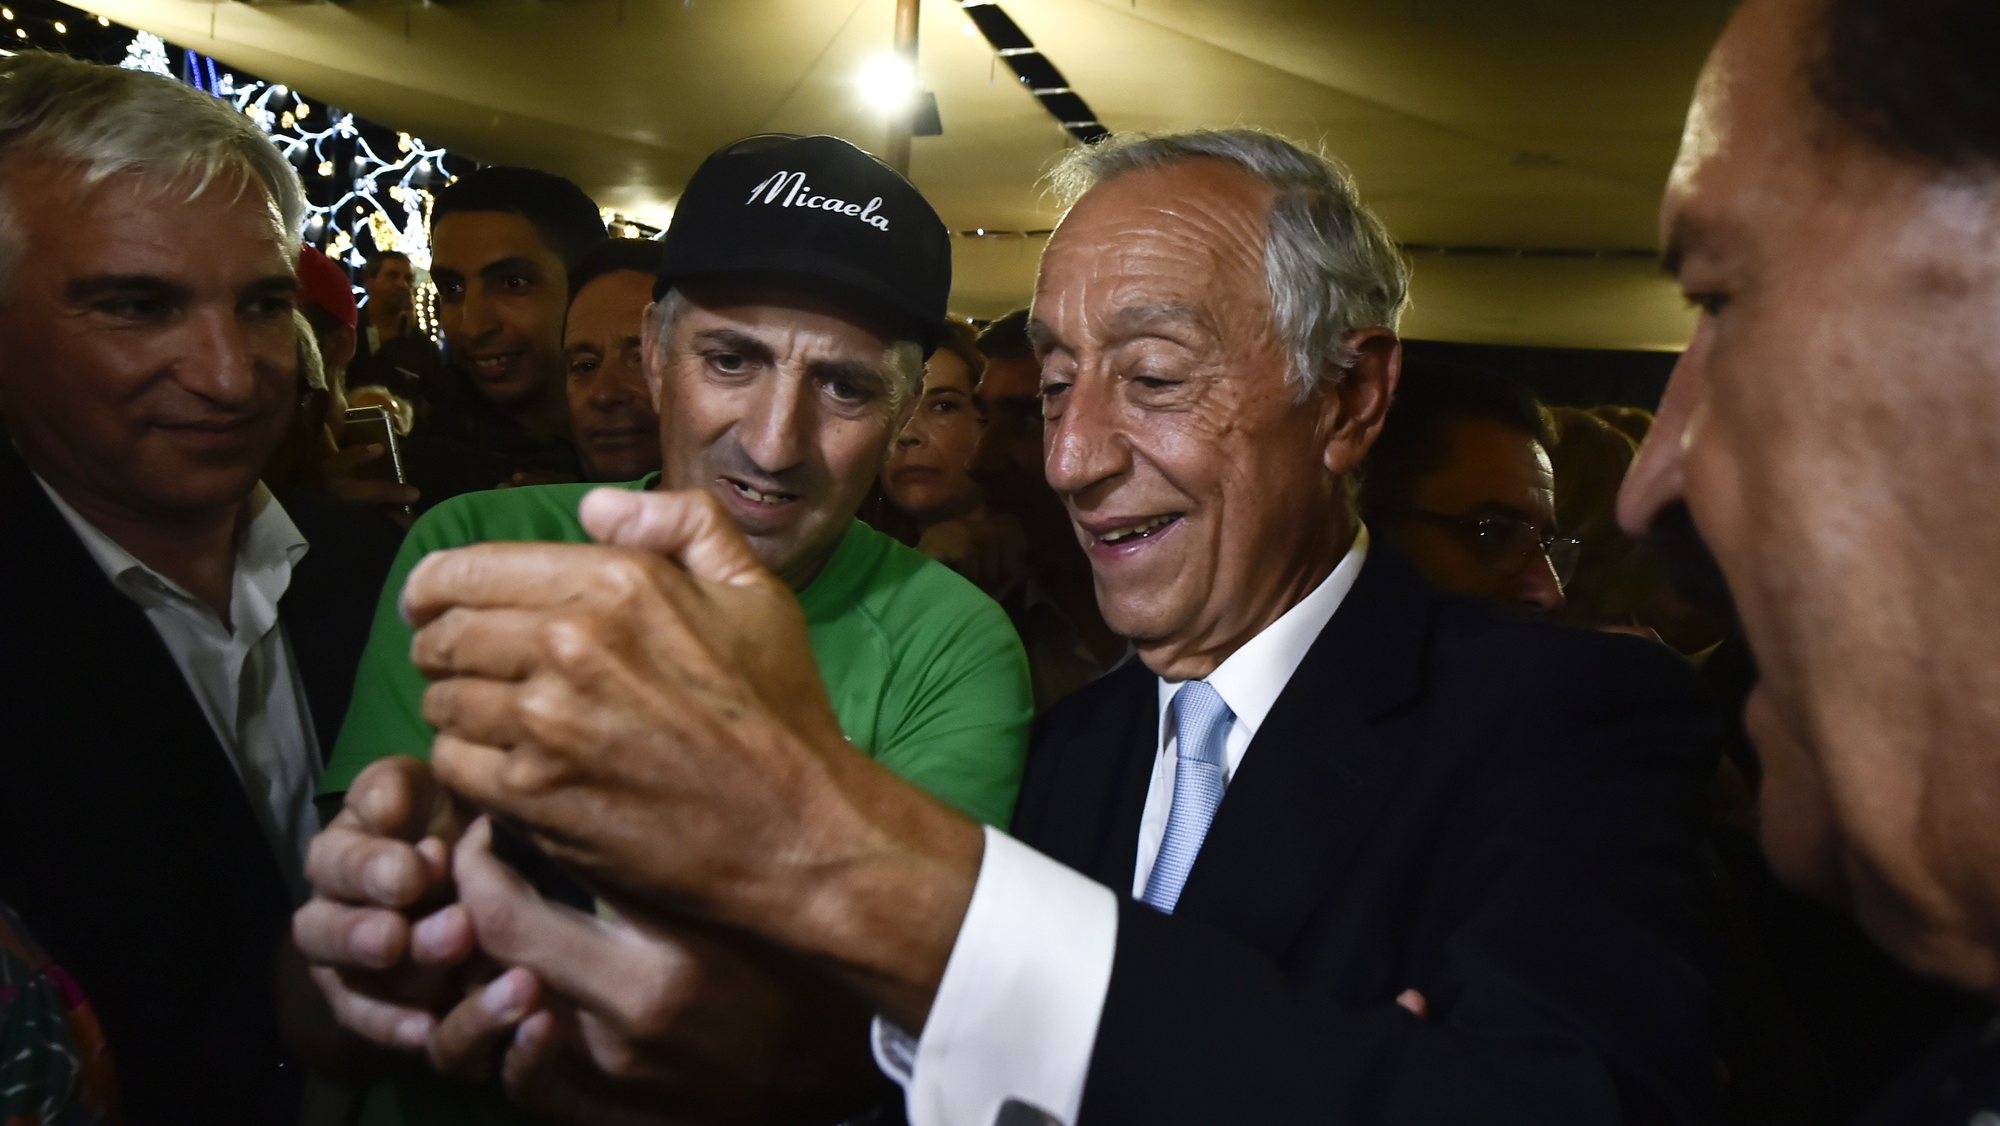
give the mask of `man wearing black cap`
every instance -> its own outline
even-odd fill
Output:
[[[836,138],[767,136],[736,143],[705,161],[686,189],[667,239],[644,335],[647,379],[661,412],[663,473],[628,486],[707,490],[747,536],[761,562],[795,590],[844,735],[878,762],[981,821],[1003,825],[1011,814],[1031,707],[1024,656],[1001,610],[966,581],[853,519],[911,408],[950,286],[946,228],[916,190],[877,160]],[[397,601],[406,577],[428,552],[485,541],[549,541],[551,567],[591,538],[617,543],[618,530],[587,526],[578,509],[588,486],[561,485],[467,495],[437,507],[413,528],[384,593],[343,731],[321,790],[323,800],[345,795],[345,807],[315,843],[309,870],[317,895],[298,915],[293,930],[338,1021],[371,1043],[451,1060],[462,1017],[438,1021],[463,989],[417,989],[429,968],[463,962],[478,942],[507,972],[486,987],[487,1012],[520,1021],[540,988],[565,995],[592,1021],[615,1030],[629,1023],[615,1007],[647,998],[589,977],[687,958],[685,937],[632,931],[533,899],[481,848],[461,848],[457,902],[442,906],[435,896],[450,883],[444,853],[465,826],[427,767],[439,701],[424,694],[428,653],[416,652]],[[548,1029],[546,1014],[522,1024],[526,1037]],[[489,925],[488,909],[505,914],[507,926]]]

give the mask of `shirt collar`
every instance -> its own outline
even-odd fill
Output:
[[[273,601],[287,588],[292,568],[304,557],[310,545],[268,488],[260,480],[245,502],[250,518],[238,536],[236,550],[236,585],[249,581],[274,590]],[[140,578],[192,602],[195,597],[176,583],[146,565],[75,510],[52,486],[35,473],[35,480],[108,580],[130,595]]]
[[[1218,692],[1248,736],[1254,736],[1306,654],[1344,600],[1356,580],[1368,550],[1369,536],[1365,526],[1359,526],[1350,549],[1324,581],[1277,619],[1228,656],[1205,680]],[[1161,728],[1160,743],[1165,741],[1171,701],[1183,682],[1160,679],[1157,689]]]

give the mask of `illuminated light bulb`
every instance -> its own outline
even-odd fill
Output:
[[[627,238],[635,238],[639,236],[640,231],[637,225],[632,223],[625,223],[622,229],[623,236]]]
[[[910,107],[917,93],[918,85],[913,66],[907,59],[894,53],[876,56],[865,65],[857,83],[864,100],[873,107],[885,113],[904,111]]]
[[[96,17],[96,20],[101,27],[110,27],[110,22],[107,17],[100,15]]]
[[[293,112],[296,118],[302,120],[309,116],[310,110],[309,104],[301,100]]]
[[[12,22],[15,17],[11,7],[0,7],[0,17]]]
[[[333,162],[330,160],[322,160],[319,164],[317,169],[318,173],[321,177],[332,177],[334,170]]]
[[[66,34],[68,29],[65,23],[60,20],[55,20],[52,25],[55,31],[60,34]]]
[[[24,40],[28,39],[28,33],[23,28],[16,27],[15,32],[18,38]]]
[[[287,86],[281,84],[272,87],[273,93],[281,97],[286,95],[290,92]]]
[[[412,150],[412,137],[407,133],[398,133],[398,145],[399,151],[407,153]]]
[[[280,123],[282,127],[289,130],[296,127],[297,122],[294,116],[291,112],[284,112],[280,118]]]

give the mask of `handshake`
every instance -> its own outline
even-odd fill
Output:
[[[739,1121],[817,1113],[833,1119],[887,1093],[867,1058],[866,1018],[878,1012],[906,1028],[921,1028],[978,871],[981,831],[847,746],[820,679],[797,598],[758,558],[714,498],[702,492],[655,493],[596,490],[579,511],[593,544],[489,543],[436,553],[417,565],[400,596],[416,667],[429,681],[422,714],[437,733],[431,759],[386,758],[361,773],[306,858],[312,897],[295,915],[292,934],[314,989],[293,988],[288,1023],[310,1057],[356,1076],[428,1068],[476,1083],[497,1077],[522,1105],[571,1121]],[[596,914],[545,898],[493,849],[496,822],[518,829],[603,904]]]

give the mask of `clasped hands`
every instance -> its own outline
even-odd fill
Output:
[[[495,1069],[520,1101],[577,1120],[731,1119],[810,1100],[866,1068],[865,1039],[854,1031],[870,1009],[813,961],[819,894],[881,841],[851,799],[880,772],[845,745],[817,674],[797,600],[757,559],[713,499],[701,493],[639,494],[607,490],[588,495],[580,514],[596,545],[485,544],[434,554],[413,570],[402,596],[416,665],[430,680],[423,715],[438,732],[431,763],[389,758],[364,771],[307,857],[314,897],[295,916],[294,937],[337,1023],[371,1045],[425,1055],[438,1070],[478,1080]],[[490,850],[490,817],[507,818],[614,909],[606,919],[544,900]]]

